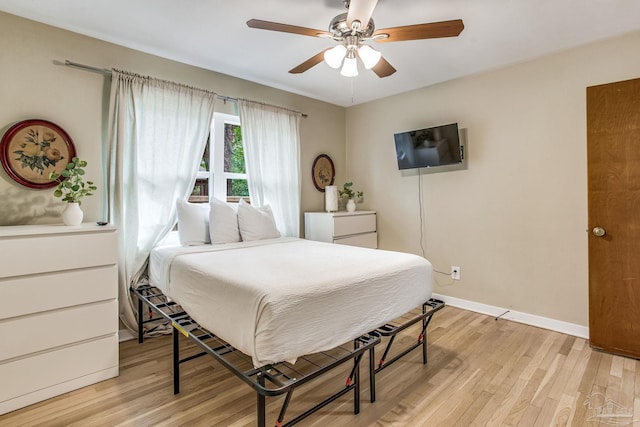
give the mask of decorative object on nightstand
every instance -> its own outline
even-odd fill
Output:
[[[335,170],[333,162],[329,156],[325,154],[320,154],[314,160],[312,168],[312,178],[314,185],[318,191],[325,192],[325,187],[333,185],[335,180]]]
[[[75,147],[69,135],[60,127],[49,121],[34,119],[28,119],[15,124],[6,131],[0,143],[0,161],[7,174],[16,182],[29,188],[38,189],[45,189],[55,187],[57,183],[49,177],[49,171],[60,172],[64,169],[66,163],[75,156]]]
[[[346,205],[347,212],[354,212],[356,209],[356,204],[355,199],[361,200],[363,196],[363,192],[361,191],[354,190],[351,188],[353,184],[352,182],[348,182],[343,185],[343,189],[339,191],[340,197],[347,197],[348,201]]]
[[[54,196],[62,198],[62,201],[67,202],[67,206],[61,215],[64,225],[77,226],[82,223],[83,213],[79,205],[83,197],[93,195],[92,191],[95,191],[97,188],[92,181],[84,181],[82,177],[86,174],[83,168],[87,166],[87,162],[74,157],[60,173],[54,172],[49,173],[49,179],[58,182],[58,187],[54,192]]]
[[[337,186],[331,186],[327,186],[323,189],[325,189],[325,210],[328,212],[334,212],[338,211],[338,191]]]

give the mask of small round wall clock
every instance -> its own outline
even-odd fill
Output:
[[[324,192],[326,186],[333,185],[335,178],[335,170],[333,162],[329,156],[325,154],[320,154],[314,160],[312,168],[312,177],[314,185],[318,191]]]
[[[55,187],[59,182],[49,179],[49,173],[54,171],[60,173],[76,154],[74,145],[69,135],[61,128],[55,124],[45,120],[30,119],[16,123],[7,130],[0,143],[0,161],[4,169],[11,178],[20,184],[29,188],[42,189]]]

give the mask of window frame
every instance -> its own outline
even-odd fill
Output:
[[[238,202],[240,197],[227,195],[227,180],[232,179],[243,179],[248,181],[247,173],[239,173],[225,172],[224,167],[225,125],[229,124],[232,125],[241,126],[240,120],[239,116],[223,113],[214,113],[209,136],[207,143],[209,147],[209,171],[201,171],[199,164],[194,189],[196,185],[204,185],[208,190],[208,200],[204,200],[203,194],[191,194],[188,201],[196,203],[204,203],[210,201],[212,197],[216,197],[220,200],[224,200],[228,202]],[[207,151],[205,147],[204,156]]]

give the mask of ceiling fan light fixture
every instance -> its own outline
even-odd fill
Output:
[[[339,44],[334,47],[324,52],[324,59],[327,64],[332,68],[336,69],[340,67],[342,63],[342,61],[346,54],[347,50],[345,46],[341,44]]]
[[[341,74],[345,76],[358,76],[358,56],[365,67],[381,78],[390,76],[397,71],[377,50],[363,44],[371,41],[382,42],[391,42],[456,37],[464,30],[464,22],[460,19],[392,27],[376,30],[372,14],[379,0],[343,0],[348,12],[336,16],[331,20],[328,31],[324,31],[282,23],[252,19],[247,22],[247,26],[251,28],[330,39],[337,42],[338,46],[327,48],[288,71],[292,74],[300,74],[317,65],[324,60],[331,67],[335,69],[341,68]]]
[[[358,75],[357,63],[357,59],[353,56],[351,57],[347,56],[347,58],[345,58],[343,66],[341,70],[340,74],[346,77],[354,77]]]
[[[382,56],[380,52],[374,49],[367,45],[363,45],[358,48],[358,55],[362,61],[366,69],[368,70],[374,67],[379,61]]]

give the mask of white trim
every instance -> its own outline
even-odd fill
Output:
[[[121,329],[118,331],[119,341],[120,343],[126,341],[134,339],[134,337],[132,333],[127,329]]]
[[[239,116],[215,112],[211,126],[209,143],[210,147],[210,169],[209,173],[212,178],[209,179],[209,198],[215,197],[222,201],[226,201],[228,196],[226,193],[227,189],[227,179],[247,179],[247,174],[225,172],[224,168],[225,154],[224,156],[225,142],[225,127],[227,124],[239,126],[241,125]]]
[[[582,338],[589,339],[589,331],[588,327],[562,321],[499,307],[434,293],[432,297],[444,301],[447,305],[495,317],[499,316],[500,319],[509,320],[525,324],[555,331]]]

